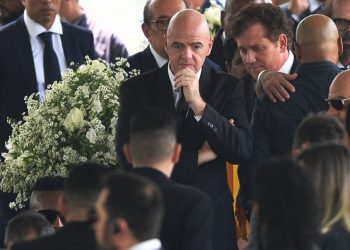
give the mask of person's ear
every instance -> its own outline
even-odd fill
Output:
[[[68,212],[67,204],[67,200],[65,195],[64,193],[58,197],[58,201],[57,201],[59,212],[64,216],[62,217],[66,217],[66,216]]]
[[[172,161],[175,165],[178,162],[180,157],[182,148],[181,144],[177,143],[174,148],[172,159]]]
[[[302,60],[302,50],[300,45],[296,42],[295,43],[295,50],[296,56],[298,60]]]
[[[149,41],[150,38],[150,28],[148,24],[144,23],[143,23],[141,27],[143,32],[145,36]]]
[[[279,37],[279,42],[280,52],[283,53],[287,50],[288,50],[288,39],[286,35],[284,34],[280,34]]]
[[[130,145],[128,144],[124,144],[123,147],[123,151],[127,161],[129,163],[132,165],[133,161],[132,159],[132,155],[130,151]]]
[[[343,44],[341,36],[340,35],[337,41],[338,50],[338,54],[340,57],[343,53]]]

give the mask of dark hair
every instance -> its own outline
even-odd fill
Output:
[[[273,158],[265,162],[257,169],[254,181],[254,199],[258,205],[257,214],[257,232],[259,236],[257,242],[261,249],[266,249],[270,250],[274,249],[285,250],[289,249],[310,250],[312,246],[317,240],[317,220],[313,189],[311,185],[305,177],[300,167],[289,158],[284,157]]]
[[[270,41],[276,42],[281,34],[286,34],[288,41],[288,48],[291,48],[292,38],[291,24],[288,19],[284,12],[277,6],[272,5],[267,3],[261,3],[259,4],[251,4],[241,9],[239,13],[235,16],[232,25],[232,35],[235,39],[238,37],[253,25],[259,23],[265,28],[267,33],[266,36]]]
[[[232,60],[233,60],[235,53],[238,47],[236,41],[231,37],[229,37],[225,39],[223,47],[224,51],[223,55],[226,62],[230,64],[231,64]]]
[[[39,237],[53,234],[56,232],[52,226],[46,219],[42,214],[32,211],[26,211],[14,217],[9,221],[5,231],[5,245],[17,243],[23,241],[28,234],[34,231]]]
[[[167,159],[171,157],[176,141],[176,121],[173,115],[161,109],[147,109],[136,114],[131,120],[129,140],[130,148],[133,157],[142,163],[149,166]]]
[[[99,194],[103,187],[104,182],[108,175],[112,173],[112,169],[104,165],[96,163],[82,163],[76,165],[70,166],[71,170],[64,184],[64,190],[65,196],[71,207],[71,205],[79,207],[93,208],[97,200]]]
[[[126,220],[130,229],[137,240],[142,241],[158,237],[164,212],[162,196],[160,190],[150,181],[143,177],[130,173],[120,173],[111,175],[106,182],[106,186],[108,193],[104,204],[110,223],[115,219],[119,217]]]
[[[33,188],[33,191],[63,191],[64,187],[64,177],[60,176],[46,176],[48,177],[43,177],[38,179],[35,184]]]
[[[315,144],[329,143],[331,142],[344,143],[345,138],[344,135],[344,127],[342,123],[337,119],[330,115],[326,113],[318,113],[316,114],[310,114],[305,118],[302,121],[299,125],[296,131],[293,147],[296,148],[301,148],[304,143]]]
[[[150,7],[150,2],[151,4],[152,0],[147,0],[147,1],[144,7],[143,12],[143,22],[146,23],[151,19],[151,15],[149,7]],[[189,4],[187,0],[182,0],[184,3],[186,8],[189,8]],[[174,0],[170,0],[172,1]]]

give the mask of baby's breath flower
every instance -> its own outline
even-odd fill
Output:
[[[86,63],[77,68],[73,65],[72,69],[67,69],[62,76],[62,81],[51,85],[45,92],[45,100],[40,102],[37,93],[25,98],[28,112],[23,117],[24,122],[9,121],[13,129],[12,133],[6,145],[8,152],[2,154],[4,161],[0,163],[0,187],[2,191],[17,193],[16,200],[10,204],[10,208],[20,208],[28,198],[32,188],[37,179],[50,175],[66,176],[69,171],[68,166],[75,163],[91,161],[97,162],[111,166],[117,166],[117,159],[114,147],[114,142],[119,104],[118,95],[120,86],[127,78],[137,75],[136,71],[126,72],[127,63],[126,59],[120,58],[112,65],[99,60],[91,60],[86,57]]]

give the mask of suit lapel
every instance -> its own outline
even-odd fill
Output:
[[[144,52],[146,59],[147,64],[150,64],[147,66],[150,70],[154,69],[157,69],[158,67],[158,65],[151,51],[149,45],[144,51]]]
[[[167,68],[169,64],[165,64],[159,71],[158,78],[156,82],[155,80],[155,87],[154,92],[155,90],[156,95],[154,95],[154,101],[157,105],[159,107],[169,112],[174,113],[175,111],[175,102],[174,100],[172,86],[169,77]]]
[[[63,34],[60,36],[61,38],[63,48],[65,57],[67,65],[68,67],[71,62],[74,62],[77,57],[74,53],[75,52],[70,45],[72,41],[69,38],[71,37],[69,33],[70,32],[69,28],[68,30],[65,24],[61,22],[63,31]]]
[[[31,94],[38,91],[37,86],[37,82],[34,63],[29,34],[26,28],[24,21],[23,16],[16,22],[16,31],[14,39],[15,46],[17,51],[19,61],[23,74],[23,79],[28,79],[25,81],[23,81],[26,92],[27,93]]]

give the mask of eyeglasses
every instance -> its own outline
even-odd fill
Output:
[[[343,32],[344,31],[350,26],[350,20],[341,18],[334,18],[333,20],[337,27],[339,31]]]
[[[155,23],[157,26],[158,30],[163,31],[167,31],[168,25],[169,25],[170,19],[160,19],[156,20],[150,20],[145,23]]]
[[[39,210],[38,212],[45,216],[45,217],[49,222],[50,224],[54,224],[55,221],[58,216],[63,224],[65,221],[64,217],[58,212],[54,210],[49,209],[45,209],[43,210]]]
[[[332,99],[325,99],[325,100],[328,104],[328,105],[333,107],[334,109],[339,110],[339,111],[344,109],[345,107],[345,103],[350,100],[350,98],[336,97]]]

